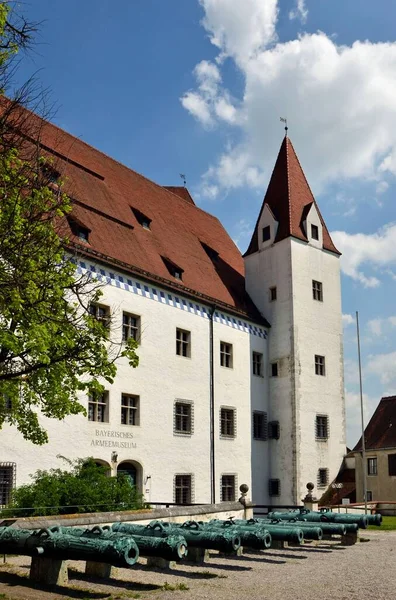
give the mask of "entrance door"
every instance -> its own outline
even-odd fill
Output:
[[[128,478],[131,485],[132,486],[136,486],[137,484],[137,471],[136,467],[133,463],[129,462],[124,462],[119,465],[117,469],[117,473],[121,473],[125,474]]]

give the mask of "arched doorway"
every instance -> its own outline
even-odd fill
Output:
[[[139,492],[141,492],[142,486],[142,468],[140,464],[134,461],[122,461],[117,467],[117,473],[121,473],[125,474],[128,478],[131,485],[136,487]]]
[[[111,467],[109,463],[103,460],[93,458],[95,465],[105,468],[107,476],[111,477]]]

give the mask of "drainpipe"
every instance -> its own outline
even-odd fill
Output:
[[[214,304],[210,310],[209,317],[210,321],[209,325],[210,329],[209,334],[209,352],[210,374],[210,381],[209,379],[210,387],[210,469],[211,491],[211,504],[215,504],[215,481],[216,483],[215,474],[215,432],[214,425],[215,421],[214,398],[214,335],[213,331],[214,321],[214,315],[216,308]]]

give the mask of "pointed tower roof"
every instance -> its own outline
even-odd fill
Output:
[[[251,241],[245,256],[257,252],[259,248],[258,241],[258,224],[265,205],[269,207],[276,220],[279,224],[275,240],[277,242],[289,237],[293,237],[309,242],[302,225],[312,205],[315,205],[323,227],[323,248],[337,254],[341,254],[334,245],[305,176],[290,139],[286,135],[283,140],[268,187],[252,237]]]

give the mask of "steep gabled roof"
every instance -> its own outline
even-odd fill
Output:
[[[275,240],[277,242],[289,237],[294,237],[305,241],[309,241],[303,229],[303,222],[307,215],[310,207],[314,204],[318,212],[323,228],[323,248],[335,253],[340,254],[334,245],[305,176],[290,139],[286,135],[280,149],[256,225],[247,251],[245,256],[258,251],[258,225],[264,206],[268,205],[279,224]]]
[[[24,109],[19,110],[29,118],[20,120],[26,127],[24,138],[35,142],[35,136],[29,132],[40,132],[40,145],[45,156],[50,156],[64,183],[64,190],[73,201],[72,217],[89,230],[89,241],[82,241],[70,230],[67,235],[80,253],[141,277],[208,303],[266,326],[267,322],[260,313],[245,290],[244,261],[238,249],[217,218],[196,207],[187,189],[176,186],[167,189],[153,182],[75,137]],[[179,266],[183,274],[182,282],[171,275],[161,256]],[[211,259],[202,244],[211,248],[219,255],[215,261]],[[149,229],[144,227],[138,218],[140,213],[150,219]]]
[[[365,430],[365,440],[366,450],[382,449],[389,448],[396,448],[396,396],[391,396],[387,397],[383,397],[380,402]],[[361,451],[362,442],[361,437],[354,449],[354,452]]]

